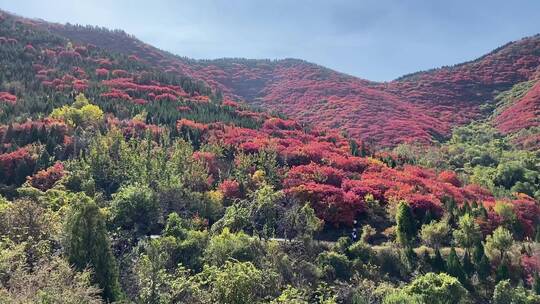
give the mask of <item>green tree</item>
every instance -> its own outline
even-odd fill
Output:
[[[251,211],[254,227],[263,237],[267,238],[275,236],[275,231],[277,227],[278,215],[278,203],[284,196],[283,191],[276,191],[273,186],[264,183],[261,187],[254,192],[252,196]]]
[[[449,225],[445,221],[441,221],[437,222],[433,221],[428,224],[424,224],[421,229],[420,234],[421,238],[425,244],[434,248],[440,248],[441,243],[445,242],[450,230]]]
[[[521,228],[518,221],[512,204],[502,201],[498,201],[494,207],[494,211],[501,217],[503,226],[518,235],[521,233]]]
[[[371,225],[367,224],[363,226],[361,231],[360,240],[365,243],[368,244],[371,239],[376,235],[376,230]]]
[[[452,276],[458,278],[461,282],[465,282],[466,275],[460,262],[460,260],[454,247],[452,247],[449,256],[447,257],[446,266],[446,272]]]
[[[534,294],[530,291],[520,286],[516,288],[511,285],[509,280],[503,280],[498,283],[495,287],[493,295],[492,304],[536,304],[540,302],[540,297]]]
[[[165,303],[169,303],[172,295],[171,284],[174,278],[166,270],[166,264],[169,257],[166,251],[161,250],[157,240],[149,240],[144,246],[144,252],[139,258],[135,266],[139,291],[138,295],[140,303],[156,304]]]
[[[458,229],[453,232],[454,239],[458,245],[468,250],[480,241],[482,236],[479,225],[475,221],[473,217],[468,213],[459,218]]]
[[[475,268],[473,264],[469,253],[467,252],[465,252],[463,259],[463,267],[462,267],[465,273],[469,276],[474,272]]]
[[[46,209],[38,200],[38,198],[26,197],[17,200],[11,203],[6,200],[2,202],[3,198],[0,196],[0,233],[2,237],[18,243],[25,244],[25,252],[27,261],[31,267],[45,254],[50,254],[50,251],[44,251],[45,245],[55,241],[55,235],[57,235],[57,228],[59,223],[53,213]],[[40,193],[39,191],[32,188],[25,188],[31,191],[34,190]]]
[[[533,277],[534,281],[533,284],[532,289],[536,294],[540,296],[540,274],[537,272],[535,272]]]
[[[482,258],[485,254],[484,247],[481,241],[478,241],[475,245],[474,249],[473,250],[473,259],[475,264],[478,264]]]
[[[153,231],[158,222],[160,214],[159,205],[151,189],[146,186],[140,185],[133,185],[120,188],[118,192],[114,194],[111,204],[112,223],[117,227],[128,230],[134,230],[136,236],[141,236],[146,235]]]
[[[171,236],[177,238],[185,238],[186,234],[187,226],[188,226],[186,222],[175,212],[173,212],[168,215],[164,230],[164,232],[163,230],[165,236]]]
[[[513,162],[507,162],[501,163],[497,166],[495,174],[493,181],[496,186],[500,186],[508,189],[512,188],[515,184],[523,178],[525,171],[523,167],[517,162],[511,161]]]
[[[420,276],[413,280],[410,284],[403,288],[404,292],[410,295],[416,295],[421,296],[424,303],[437,304],[456,304],[461,303],[467,299],[467,292],[458,279],[447,274],[443,273],[438,274],[432,273],[427,273],[427,274]]]
[[[284,290],[283,290],[279,297],[278,297],[270,302],[270,304],[309,304],[306,294],[300,290],[297,289],[290,286],[289,286]]]
[[[250,262],[227,261],[220,267],[213,266],[205,268],[202,275],[208,283],[210,292],[214,303],[233,304],[247,304],[256,303],[258,296],[262,291],[263,273]]]
[[[195,230],[191,221],[182,219],[177,213],[171,213],[168,217],[164,231],[163,236],[153,241],[154,245],[159,248],[159,251],[166,253],[168,257],[166,264],[166,268],[171,271],[175,269],[179,263],[191,270],[198,271],[202,270],[204,251],[208,242],[208,230]]]
[[[361,240],[354,243],[348,247],[346,251],[348,256],[351,260],[356,259],[354,260],[359,260],[363,263],[368,263],[373,255],[373,251],[369,244]]]
[[[510,264],[507,258],[505,258],[498,266],[496,270],[496,280],[499,281],[510,279]]]
[[[89,197],[80,192],[71,203],[65,227],[64,242],[65,248],[69,262],[74,265],[77,269],[82,270],[89,266],[93,269],[93,282],[97,283],[101,288],[104,299],[111,301],[117,300],[121,298],[121,292],[118,280],[118,274],[115,259],[112,253],[103,216],[95,202]]]
[[[345,279],[349,278],[351,274],[350,267],[351,264],[347,257],[343,254],[331,251],[320,253],[320,255],[317,258],[317,262],[330,278],[334,278]]]
[[[323,221],[316,216],[315,212],[308,202],[303,205],[296,204],[293,207],[286,211],[284,218],[284,224],[283,224],[286,236],[289,238],[295,238],[312,240],[314,234],[320,230],[323,226]]]
[[[68,262],[59,257],[55,257],[41,260],[33,269],[33,271],[26,267],[15,267],[11,273],[1,273],[9,276],[9,281],[0,283],[0,303],[36,303],[59,304],[101,304],[103,302],[99,294],[99,288],[91,284],[91,272],[87,270],[80,272],[75,271]],[[6,252],[2,252],[0,258],[5,263]]]
[[[402,291],[398,291],[389,294],[383,299],[382,304],[423,304],[427,303],[423,300],[422,296],[414,294],[412,295]]]
[[[485,254],[483,254],[479,262],[478,262],[476,267],[478,275],[480,279],[480,280],[484,281],[488,278],[491,273],[491,265],[488,258]]]
[[[204,253],[204,260],[210,265],[223,265],[227,260],[232,260],[256,262],[262,253],[262,246],[259,240],[246,234],[243,232],[234,233],[230,232],[228,228],[225,228],[220,234],[212,236]]]
[[[486,254],[491,260],[498,259],[502,262],[504,258],[506,252],[513,244],[513,238],[511,232],[504,227],[500,226],[492,233],[492,235],[487,236],[485,243],[485,250]]]
[[[251,217],[251,209],[242,202],[238,202],[240,203],[235,203],[225,209],[225,213],[223,217],[216,222],[212,227],[212,231],[217,232],[221,231],[223,228],[227,228],[233,232],[237,232],[241,231],[245,229],[249,231],[252,226]]]
[[[64,120],[68,125],[75,127],[81,126],[82,127],[86,127],[97,124],[103,117],[103,111],[97,106],[90,103],[83,93],[78,94],[76,97],[74,102],[71,107],[66,105],[60,108],[54,109],[50,116],[53,118],[58,119]]]
[[[433,258],[432,260],[431,258],[431,265],[434,271],[439,272],[444,272],[446,269],[446,264],[443,258],[442,257],[440,250],[438,248],[435,250],[435,254]]]
[[[397,241],[404,247],[411,246],[417,234],[417,230],[415,220],[409,205],[406,202],[402,201],[399,203],[396,215],[396,219],[397,227],[396,231],[397,237]]]

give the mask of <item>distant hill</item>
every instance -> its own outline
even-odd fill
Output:
[[[309,123],[319,127],[344,129],[352,136],[379,147],[393,146],[403,142],[417,142],[426,143],[447,137],[454,126],[465,124],[473,120],[489,118],[495,96],[521,82],[537,79],[540,74],[540,36],[529,37],[507,44],[476,60],[451,67],[447,67],[411,74],[387,83],[376,83],[350,76],[304,61],[295,59],[271,60],[226,59],[210,60],[197,60],[176,56],[153,47],[121,31],[111,31],[101,28],[54,24],[41,21],[39,25],[57,34],[77,42],[90,43],[113,51],[136,56],[167,71],[175,72],[205,81],[214,89],[226,95],[266,109],[281,112],[304,123]],[[539,125],[538,120],[528,125]]]

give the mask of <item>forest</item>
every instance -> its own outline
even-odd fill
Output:
[[[301,61],[287,60],[267,71],[261,66],[275,63],[242,61],[258,67],[256,73],[278,73],[268,95],[257,103],[247,102],[232,92],[257,87],[259,81],[226,60],[212,64],[253,79],[240,87],[199,77],[204,62],[191,63],[193,74],[179,73],[146,57],[141,49],[131,52],[112,50],[85,41],[65,38],[61,33],[79,31],[97,36],[119,35],[133,44],[130,36],[100,28],[69,27],[57,29],[0,11],[0,262],[0,303],[157,303],[292,304],[314,303],[389,304],[540,303],[540,139],[534,114],[539,88],[530,66],[538,59],[525,55],[516,74],[499,51],[468,65],[409,76],[380,88],[381,84],[360,82],[328,70],[303,66]],[[319,104],[318,115],[339,119],[348,113],[347,104],[364,95],[386,100],[361,113],[367,117],[356,130],[336,130],[332,122],[313,123],[315,118],[295,119],[300,114],[271,112],[260,103],[291,99],[305,105],[311,98],[318,99],[323,93],[331,96]],[[447,102],[464,100],[465,96],[449,95],[438,105],[442,118],[422,113],[431,85],[435,86],[456,69],[463,78],[453,78],[451,85],[462,85],[464,78],[475,78],[476,86],[464,85],[478,100],[492,96],[494,100],[481,109],[490,115],[478,120],[480,108],[454,121]],[[392,125],[377,124],[387,102],[392,107]],[[538,44],[525,40],[511,54],[527,53]],[[501,77],[489,80],[492,71],[485,62],[499,61]],[[413,94],[416,103],[406,103],[399,98]],[[486,93],[495,82],[500,90],[497,94]],[[402,115],[417,121],[409,128]],[[410,83],[416,78],[423,79],[420,85]],[[328,87],[319,86],[323,75]],[[519,126],[509,120],[520,117]],[[442,129],[428,130],[434,124]]]

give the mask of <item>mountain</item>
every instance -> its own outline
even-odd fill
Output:
[[[470,62],[408,75],[387,83],[375,83],[341,73],[297,59],[272,60],[221,59],[215,60],[194,60],[173,55],[150,46],[121,31],[111,31],[97,28],[39,22],[40,26],[76,42],[93,44],[108,50],[136,56],[165,70],[203,80],[211,87],[222,92],[225,96],[270,110],[283,113],[301,122],[324,128],[335,128],[346,131],[350,136],[364,141],[375,147],[390,147],[405,142],[427,143],[448,138],[453,127],[466,124],[472,121],[489,118],[497,95],[519,83],[538,79],[540,72],[540,36],[529,37],[505,45],[484,56]],[[538,126],[538,120],[530,121],[526,126]],[[539,102],[537,98],[533,101],[538,109]]]
[[[426,208],[440,215],[447,196],[461,204],[468,200],[482,200],[493,203],[494,196],[473,185],[462,186],[449,172],[442,175],[428,169],[408,165],[388,154],[372,154],[376,159],[366,157],[368,152],[363,144],[341,134],[336,125],[315,124],[307,128],[295,121],[239,104],[231,99],[239,98],[248,104],[255,103],[262,107],[287,107],[271,100],[290,102],[299,109],[287,113],[317,120],[317,109],[309,115],[303,112],[314,105],[309,96],[330,96],[328,100],[320,102],[319,110],[328,115],[340,115],[331,119],[337,124],[344,116],[353,119],[346,110],[353,98],[362,104],[367,100],[375,104],[364,109],[360,107],[352,114],[364,117],[380,130],[374,129],[372,136],[393,137],[414,132],[420,132],[407,124],[411,119],[426,128],[436,124],[435,120],[414,110],[415,104],[403,102],[394,94],[378,88],[379,84],[361,80],[298,60],[264,61],[236,60],[192,61],[157,51],[127,52],[120,47],[136,48],[137,40],[121,32],[99,29],[53,25],[2,13],[0,17],[0,63],[3,68],[0,74],[0,175],[0,192],[10,197],[17,197],[16,189],[27,181],[45,191],[53,184],[39,180],[55,171],[54,162],[82,158],[94,148],[118,161],[113,148],[122,143],[101,147],[94,147],[102,132],[113,138],[116,131],[135,142],[123,143],[128,147],[147,136],[155,141],[156,149],[165,149],[167,141],[182,138],[191,143],[195,158],[204,163],[210,174],[207,180],[192,181],[192,190],[201,191],[214,188],[236,169],[244,154],[275,153],[269,164],[260,164],[264,173],[276,187],[283,189],[289,198],[310,201],[317,215],[334,227],[351,226],[356,216],[364,211],[364,196],[369,194],[381,201],[392,201],[396,197],[409,200],[423,214]],[[96,174],[101,170],[125,170],[124,164],[96,165],[91,178],[104,197],[109,198],[121,188],[123,177],[111,172]],[[384,130],[384,124],[374,121],[388,115],[397,116],[394,129]],[[262,99],[251,93],[253,88],[272,93]],[[218,76],[218,69],[235,75]],[[244,189],[254,186],[251,182],[242,181]],[[170,66],[177,63],[176,69],[184,69],[181,74]],[[241,86],[238,76],[250,85]],[[148,53],[165,59],[159,61]],[[359,122],[355,131],[363,130]],[[216,88],[223,88],[222,93],[216,93]]]
[[[508,298],[540,300],[535,294],[540,268],[540,160],[538,130],[537,36],[510,44],[472,63],[415,74],[384,84],[355,78],[300,60],[191,60],[160,51],[120,31],[58,24],[23,18],[0,11],[0,236],[0,303],[9,303],[177,303],[409,303],[432,298],[434,303],[474,303],[503,302]],[[400,145],[391,151],[376,149],[416,140],[423,145]],[[425,145],[433,140],[449,138],[440,144]]]

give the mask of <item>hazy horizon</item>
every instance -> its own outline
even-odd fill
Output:
[[[35,0],[25,1],[12,1],[0,0],[0,8],[30,18],[38,18],[53,22],[94,25],[123,30],[154,46],[178,55],[198,59],[212,59],[225,57],[263,59],[298,58],[362,78],[377,81],[387,81],[409,73],[472,60],[506,43],[540,32],[540,20],[535,15],[540,9],[540,1],[518,1],[511,3],[503,1],[477,1],[470,3],[461,0],[450,3],[435,3],[428,1],[412,1],[405,3],[393,0],[383,1],[336,1],[329,3],[322,1],[275,1],[271,3],[245,0],[221,1],[154,1],[151,6],[142,1],[117,1],[110,3],[101,0],[92,2],[59,0],[53,4]]]

